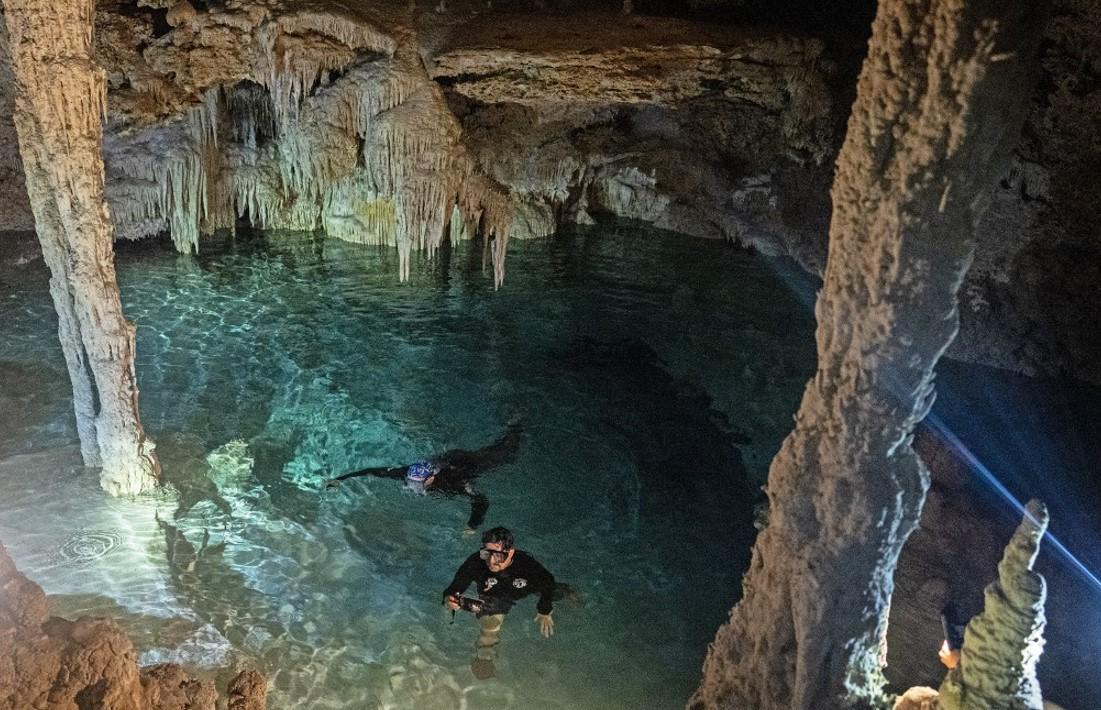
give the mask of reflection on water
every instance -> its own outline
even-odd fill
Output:
[[[757,479],[785,433],[814,360],[811,316],[775,281],[765,261],[717,245],[630,228],[603,228],[515,246],[506,285],[494,294],[471,244],[419,264],[409,285],[397,285],[390,252],[298,234],[211,242],[199,258],[181,257],[153,243],[121,247],[117,264],[126,311],[138,324],[138,370],[144,425],[155,437],[170,489],[136,500],[105,499],[80,465],[61,357],[42,264],[2,267],[22,288],[4,291],[4,336],[0,341],[0,535],[22,568],[45,587],[63,613],[106,613],[121,618],[146,662],[175,659],[200,668],[252,662],[270,676],[274,708],[603,708],[680,707],[694,686],[706,645],[735,600],[752,539],[750,486],[743,461]],[[529,600],[505,622],[497,679],[476,682],[468,669],[477,625],[469,615],[450,623],[438,595],[477,540],[462,534],[469,508],[466,500],[412,496],[388,480],[359,478],[326,492],[320,484],[333,475],[368,466],[393,466],[452,448],[475,449],[494,439],[515,416],[526,432],[515,460],[485,473],[477,484],[491,501],[487,526],[501,524],[583,598],[558,604],[556,637],[539,639]]]

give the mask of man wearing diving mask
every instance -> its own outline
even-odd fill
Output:
[[[495,673],[496,648],[505,616],[517,601],[532,594],[539,594],[535,620],[543,637],[548,638],[554,634],[553,608],[556,586],[554,576],[531,555],[515,548],[513,535],[507,528],[497,527],[484,533],[482,549],[468,557],[457,571],[451,583],[443,592],[444,605],[453,610],[465,608],[461,594],[472,584],[477,584],[479,604],[473,606],[473,610],[480,623],[480,631],[471,668],[475,676],[481,679],[492,677]]]

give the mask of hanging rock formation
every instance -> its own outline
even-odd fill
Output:
[[[789,253],[812,269],[821,267],[825,226],[806,205],[826,205],[785,191],[784,187],[820,181],[820,197],[826,194],[825,165],[833,154],[836,118],[827,79],[833,68],[821,40],[741,27],[712,25],[681,20],[593,12],[577,16],[516,14],[484,20],[476,17],[448,30],[434,45],[428,29],[429,72],[442,86],[464,129],[463,140],[495,182],[510,187],[515,237],[550,235],[563,222],[589,223],[599,213],[644,220],[665,228],[699,236],[737,240],[771,253]]]
[[[103,164],[100,152],[101,124],[106,108],[105,74],[92,60],[93,1],[85,0],[57,5],[37,0],[4,0],[6,35],[17,40],[9,43],[16,86],[14,114],[28,190],[43,254],[52,274],[50,288],[59,319],[59,335],[73,388],[78,432],[85,465],[102,466],[101,485],[111,494],[137,494],[155,485],[159,469],[152,441],[146,437],[138,416],[138,393],[134,369],[134,326],[123,316],[114,267],[112,226],[105,199]]]
[[[917,523],[929,477],[910,446],[913,429],[933,404],[932,368],[957,332],[957,289],[971,259],[974,227],[986,205],[989,186],[1002,169],[1023,118],[1024,99],[1019,88],[1028,85],[1042,18],[1038,8],[1004,0],[978,5],[960,0],[890,0],[880,3],[834,183],[828,263],[817,307],[818,372],[808,385],[794,427],[771,466],[768,487],[771,506],[768,526],[758,538],[740,602],[719,632],[705,662],[702,682],[690,705],[696,708],[790,708],[869,707],[881,702],[883,642],[894,569],[903,543]]]
[[[176,29],[154,37],[154,19],[104,12],[98,37],[100,53],[112,80],[110,137],[103,147],[109,171],[109,194],[120,237],[137,238],[168,230],[180,250],[197,251],[200,233],[232,227],[239,217],[262,229],[325,229],[332,237],[398,247],[401,280],[408,278],[410,252],[423,249],[431,255],[446,237],[454,239],[479,231],[492,240],[495,283],[502,282],[510,214],[505,193],[475,171],[475,163],[459,141],[461,130],[420,59],[407,10],[384,7],[353,10],[339,3],[245,2],[237,0],[201,13],[178,13]]]
[[[112,620],[84,618],[73,621],[48,616],[47,600],[41,588],[18,572],[4,547],[0,544],[0,710],[71,710],[75,708],[109,708],[113,710],[214,710],[218,696],[211,681],[193,679],[175,664],[162,664],[139,670],[134,646]],[[231,681],[228,693],[230,710],[262,710],[266,705],[266,683],[256,671],[243,671]]]
[[[329,235],[353,241],[397,245],[402,279],[407,276],[411,251],[433,252],[444,241],[486,235],[497,284],[502,278],[508,237],[549,235],[563,221],[591,221],[590,211],[640,218],[701,235],[755,241],[770,251],[812,255],[800,242],[819,240],[812,227],[789,228],[773,217],[773,183],[806,181],[807,166],[820,170],[830,153],[834,123],[821,41],[642,17],[614,32],[603,15],[590,13],[568,26],[555,16],[484,14],[484,4],[465,3],[449,13],[416,12],[403,3],[350,7],[336,3],[246,2],[238,0],[194,12],[184,9],[136,11],[119,3],[100,3],[97,18],[97,55],[110,78],[109,121],[104,146],[109,198],[119,238],[138,238],[168,231],[180,250],[195,251],[202,233],[230,227],[242,217],[258,228],[325,229]],[[529,49],[503,47],[490,28],[517,27],[545,41]],[[636,138],[606,143],[610,123],[657,121],[657,133],[641,127]],[[670,129],[687,137],[660,151],[653,150]],[[744,184],[722,167],[734,162],[747,166]],[[760,219],[781,229],[780,238],[754,227]],[[499,81],[471,73],[494,65]],[[485,107],[511,135],[495,133]],[[740,187],[729,210],[731,180]]]

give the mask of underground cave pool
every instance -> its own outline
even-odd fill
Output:
[[[126,314],[138,324],[138,369],[143,423],[156,440],[169,488],[136,500],[107,498],[80,464],[71,401],[45,269],[32,235],[8,236],[0,279],[0,537],[23,572],[46,588],[54,615],[111,615],[127,630],[145,664],[173,660],[224,683],[235,665],[253,666],[268,674],[272,708],[681,708],[696,685],[706,646],[736,600],[753,537],[752,505],[814,366],[813,286],[788,262],[634,225],[613,223],[510,245],[506,284],[495,293],[477,243],[414,258],[411,282],[398,285],[395,252],[294,232],[211,238],[197,257],[183,256],[158,241],[117,244],[117,266]],[[1091,570],[1101,569],[1101,486],[1093,475],[1101,432],[1101,391],[1078,383],[1059,384],[944,359],[938,366],[936,413],[1019,499],[1040,494],[1052,511],[1052,527]],[[524,430],[516,461],[484,474],[478,485],[491,501],[485,527],[503,524],[581,598],[557,603],[555,638],[541,640],[532,620],[535,600],[527,599],[507,618],[495,679],[476,682],[469,667],[477,625],[467,614],[453,619],[439,606],[439,593],[479,539],[462,533],[470,507],[464,499],[419,499],[387,480],[359,479],[327,492],[323,480],[362,467],[396,465],[452,448],[475,449],[493,442],[514,419]],[[1101,652],[1101,588],[1085,579],[1047,543],[1037,564],[1049,581],[1047,647],[1039,669],[1045,693],[1071,710],[1085,710],[1101,690],[1092,658]],[[971,486],[1009,530],[1019,517],[977,473]]]
[[[181,256],[159,242],[118,245],[117,264],[125,311],[138,325],[138,371],[143,422],[155,440],[171,489],[135,500],[106,498],[79,464],[69,390],[41,259],[9,268],[0,286],[5,319],[0,358],[8,407],[0,419],[0,537],[24,572],[46,589],[55,615],[102,614],[115,616],[135,641],[143,663],[171,660],[209,671],[245,662],[269,674],[272,707],[349,708],[676,708],[693,692],[707,644],[735,601],[753,540],[751,469],[759,477],[785,434],[814,364],[813,315],[783,280],[786,264],[721,245],[619,224],[510,245],[506,283],[495,293],[478,245],[469,243],[414,262],[411,282],[398,285],[394,251],[302,234],[254,234],[208,240],[197,257]],[[479,683],[468,669],[477,628],[473,617],[444,613],[438,596],[479,538],[462,534],[469,507],[463,499],[416,498],[388,480],[358,479],[332,491],[319,490],[325,478],[367,466],[396,465],[451,448],[475,449],[493,441],[514,418],[525,430],[516,461],[482,475],[479,486],[491,502],[485,526],[502,525],[581,597],[557,603],[554,639],[538,637],[531,598],[516,608],[506,622],[495,679]]]

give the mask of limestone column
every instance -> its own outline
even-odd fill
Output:
[[[104,194],[104,170],[101,153],[102,123],[106,105],[106,74],[91,60],[94,0],[72,0],[60,3],[41,0],[3,0],[7,33],[16,85],[15,120],[36,228],[51,275],[50,287],[59,319],[59,335],[73,386],[77,423],[85,465],[102,466],[101,485],[111,494],[136,494],[153,486],[160,471],[152,442],[145,434],[138,417],[138,393],[134,368],[135,326],[123,317],[113,260],[113,230]]]
[[[974,253],[972,231],[1021,127],[1043,16],[1039,3],[1010,0],[881,0],[835,177],[828,260],[816,308],[818,368],[803,397],[794,428],[771,465],[768,488],[771,506],[768,527],[759,535],[740,601],[710,647],[700,686],[689,705],[694,708],[813,709],[872,706],[882,691],[883,644],[893,575],[901,546],[917,524],[929,477],[911,448],[912,431],[933,404],[933,367],[958,331],[957,290]]]

